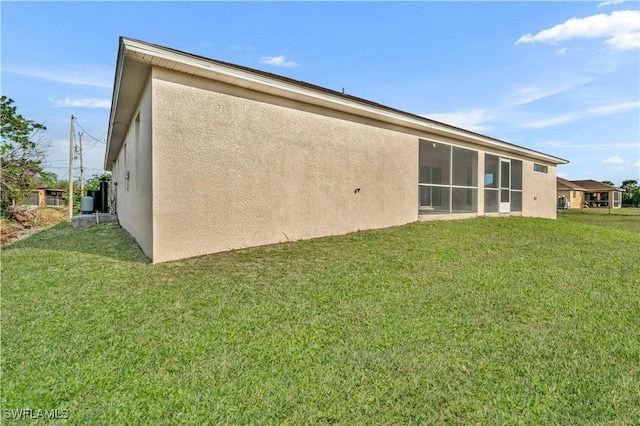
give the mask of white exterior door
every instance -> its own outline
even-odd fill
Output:
[[[499,213],[506,213],[510,212],[510,171],[511,165],[509,159],[500,158],[500,188],[499,190],[500,194]]]

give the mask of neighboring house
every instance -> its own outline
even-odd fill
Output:
[[[565,197],[568,204],[566,208],[580,208],[584,201],[584,188],[573,182],[559,177],[557,179],[557,193],[558,197]]]
[[[557,178],[557,193],[558,197],[565,196],[570,203],[570,208],[593,207],[608,207],[611,202],[611,208],[621,208],[622,204],[622,195],[624,190],[620,188],[600,182],[592,180],[575,180],[573,181]]]
[[[622,204],[622,195],[624,191],[623,189],[607,184],[593,180],[576,180],[571,182],[584,188],[584,206],[595,207],[609,207],[609,205],[613,208],[621,208]]]
[[[43,186],[32,191],[31,195],[23,201],[23,204],[33,207],[60,207],[63,203],[62,199],[65,192],[64,190],[56,189],[51,189],[47,187]]]
[[[422,220],[470,217],[501,214],[556,218],[556,166],[566,160],[339,92],[258,70],[209,59],[141,41],[120,38],[104,168],[113,172],[112,197],[120,225],[135,238],[146,255],[155,263],[247,247],[395,226]]]

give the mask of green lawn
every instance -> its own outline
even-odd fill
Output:
[[[66,222],[8,246],[2,252],[2,366],[1,400],[3,421],[9,421],[14,409],[58,410],[69,424],[408,424],[599,424],[622,425],[640,424],[640,216],[586,215],[562,212],[557,221],[516,217],[418,223],[395,228],[247,250],[158,265],[149,264],[131,240],[114,224],[75,232]]]
[[[640,233],[640,209],[633,208],[613,209],[609,213],[608,209],[600,208],[589,208],[591,209],[573,210],[559,212],[560,219],[568,219],[577,222],[588,224],[594,226],[625,230],[626,231]]]

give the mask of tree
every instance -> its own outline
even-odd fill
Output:
[[[613,182],[606,180],[604,181],[601,182],[601,183],[613,186],[615,186]]]
[[[57,174],[53,172],[46,172],[46,176],[42,176],[42,184],[46,185],[49,188],[62,189],[66,189],[64,188],[56,188],[56,185],[59,179]]]
[[[622,182],[621,188],[622,188],[626,191],[623,193],[622,200],[623,204],[629,204],[633,206],[636,206],[640,205],[640,187],[637,180],[630,179]]]
[[[105,172],[101,174],[95,174],[88,179],[85,184],[85,190],[100,190],[100,181],[104,180],[109,182],[111,179],[111,172]]]
[[[1,139],[0,152],[1,158],[0,205],[4,211],[8,205],[21,201],[50,176],[44,171],[42,166],[45,156],[45,143],[44,136],[45,126],[28,119],[17,113],[13,100],[3,95],[0,99],[0,109]]]
[[[630,192],[634,189],[638,187],[638,182],[637,180],[633,180],[629,179],[631,180],[626,180],[622,182],[621,188],[625,189],[625,191]]]

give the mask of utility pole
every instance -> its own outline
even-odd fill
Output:
[[[71,219],[73,215],[73,171],[74,149],[74,123],[75,117],[71,114],[70,135],[70,140],[69,163],[69,183],[68,196],[69,218]]]
[[[84,178],[83,157],[83,145],[82,140],[83,134],[81,131],[79,134],[79,148],[80,170],[80,197],[84,196],[84,185],[85,183]]]

